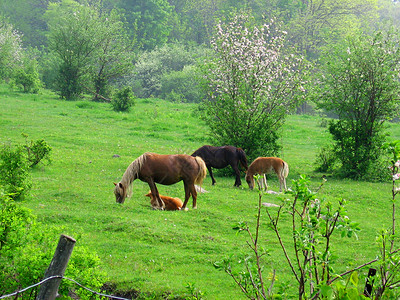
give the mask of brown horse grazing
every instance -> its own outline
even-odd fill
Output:
[[[164,203],[165,204],[165,208],[164,209],[169,211],[180,210],[182,209],[183,203],[180,198],[175,198],[159,194],[159,196]],[[154,195],[153,195],[150,190],[149,193],[144,196],[149,197],[150,197],[151,201],[150,202],[152,207],[156,209],[158,209],[158,203]]]
[[[216,147],[208,145],[204,145],[195,151],[191,156],[197,156],[201,157],[204,161],[206,165],[212,180],[212,186],[216,183],[212,172],[212,168],[222,169],[230,165],[234,171],[236,175],[235,183],[234,186],[240,186],[241,184],[240,174],[239,167],[239,162],[246,171],[248,168],[247,163],[247,159],[244,151],[240,148],[232,146],[228,146]]]
[[[254,175],[258,174],[262,176],[261,181],[261,188],[263,188],[263,183],[265,183],[265,190],[267,190],[267,183],[265,174],[267,174],[273,171],[277,174],[280,184],[280,193],[282,190],[282,185],[286,191],[287,190],[286,183],[286,177],[288,176],[289,170],[288,164],[281,159],[276,157],[259,157],[253,161],[250,165],[246,173],[245,179],[248,184],[250,189],[254,189]]]
[[[131,186],[134,180],[139,179],[144,182],[148,182],[151,192],[157,200],[160,208],[162,209],[166,206],[159,195],[156,185],[158,183],[165,185],[169,185],[174,184],[180,181],[184,181],[185,199],[182,208],[184,210],[191,194],[193,202],[193,208],[196,208],[197,193],[194,184],[201,184],[206,175],[206,166],[203,160],[198,157],[193,157],[185,154],[169,155],[163,155],[152,153],[145,153],[129,165],[119,183],[115,183],[114,193],[116,197],[116,202],[123,203],[128,194],[128,190]]]

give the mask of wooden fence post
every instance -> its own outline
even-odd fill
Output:
[[[45,273],[44,278],[45,279],[52,276],[63,276],[76,241],[71,237],[65,235],[61,235],[55,252],[52,260],[48,268]],[[62,278],[55,278],[47,281],[41,285],[38,295],[36,300],[52,300],[56,298],[58,291],[59,286],[61,282]]]

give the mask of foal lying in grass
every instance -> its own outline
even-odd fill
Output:
[[[164,210],[181,210],[183,203],[180,198],[175,198],[159,194],[159,195],[161,199],[164,203],[165,205]],[[151,206],[155,209],[160,209],[160,207],[156,199],[152,193],[150,190],[149,193],[144,196],[150,197],[151,201]]]

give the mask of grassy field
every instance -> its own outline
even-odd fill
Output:
[[[0,143],[25,143],[24,132],[31,140],[44,139],[52,148],[52,164],[35,168],[32,174],[33,185],[30,198],[24,203],[46,224],[63,226],[62,233],[78,238],[76,247],[84,244],[97,252],[112,283],[120,290],[139,290],[147,297],[160,298],[163,293],[183,297],[188,292],[186,285],[192,284],[204,293],[204,299],[244,299],[231,278],[213,267],[214,262],[233,255],[237,256],[249,252],[246,245],[247,235],[237,235],[232,226],[239,221],[247,221],[250,225],[254,225],[258,199],[257,192],[248,190],[246,183],[240,188],[233,188],[234,177],[216,176],[217,184],[212,187],[210,177],[206,178],[203,186],[208,192],[198,196],[198,209],[185,212],[152,211],[148,198],[143,196],[149,191],[148,185],[140,181],[133,182],[133,196],[122,205],[115,203],[113,192],[113,182],[118,182],[127,166],[140,155],[147,151],[163,154],[190,153],[207,142],[207,127],[193,112],[196,105],[171,103],[155,99],[147,100],[139,99],[129,114],[113,112],[109,104],[84,101],[69,102],[60,100],[53,94],[28,95],[10,92],[5,86],[0,86]],[[335,268],[340,272],[374,258],[377,253],[374,243],[376,232],[390,224],[391,185],[387,183],[375,183],[329,178],[319,195],[335,202],[339,198],[346,198],[349,218],[360,223],[362,230],[356,239],[345,239],[335,236],[332,251],[338,255]],[[319,186],[322,174],[313,172],[315,157],[319,148],[330,140],[325,127],[320,127],[321,119],[315,116],[290,116],[282,130],[282,157],[290,166],[288,185],[302,173],[311,177],[312,189]],[[277,269],[277,285],[291,290],[293,281],[273,234],[266,229],[264,217],[262,227],[262,244],[272,252],[264,261],[266,277],[273,269]],[[184,199],[183,183],[170,186],[158,186],[160,193]],[[396,124],[389,124],[390,139],[400,139],[400,130]],[[278,190],[279,182],[272,176],[268,183],[273,190]],[[265,194],[264,201],[277,202],[279,197]],[[290,240],[290,229],[283,226],[283,232]]]

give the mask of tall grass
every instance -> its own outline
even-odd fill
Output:
[[[0,143],[17,144],[25,141],[21,133],[27,134],[31,140],[44,139],[53,149],[51,166],[38,165],[32,172],[32,196],[23,204],[32,209],[42,222],[51,225],[60,225],[60,232],[75,237],[78,244],[92,247],[101,258],[112,284],[119,290],[136,290],[142,293],[142,298],[149,297],[159,298],[166,295],[184,298],[188,292],[187,285],[192,284],[204,293],[206,299],[244,298],[233,282],[226,274],[214,270],[213,262],[232,255],[238,257],[248,252],[245,236],[237,235],[231,227],[238,221],[246,221],[254,226],[258,197],[256,191],[251,191],[245,186],[233,188],[234,177],[216,177],[217,183],[214,187],[207,176],[202,187],[209,192],[198,195],[198,209],[184,212],[153,211],[145,194],[149,191],[148,185],[138,180],[133,183],[133,196],[122,205],[116,203],[113,194],[113,182],[119,181],[127,166],[143,152],[156,152],[161,154],[190,153],[207,142],[207,127],[194,112],[196,105],[165,102],[158,99],[138,100],[129,113],[115,113],[109,104],[84,101],[71,102],[58,100],[57,96],[48,92],[38,95],[27,95],[12,92],[0,85]],[[374,258],[377,252],[374,243],[375,232],[390,223],[391,184],[339,180],[329,177],[319,196],[335,201],[338,197],[347,199],[348,214],[363,230],[357,239],[334,238],[332,252],[337,254],[336,268],[338,272]],[[282,157],[290,166],[288,185],[301,174],[309,175],[315,188],[320,184],[322,174],[314,172],[314,160],[320,147],[329,142],[329,135],[317,116],[289,116],[282,132]],[[291,292],[295,291],[292,279],[272,233],[267,230],[265,217],[262,224],[262,244],[270,250],[270,256],[264,259],[266,277],[275,267],[278,278],[276,285]],[[183,183],[170,186],[157,185],[161,194],[184,198]],[[389,129],[391,139],[400,139],[400,129],[392,123]],[[270,176],[269,181],[271,189],[278,190],[279,184],[275,176]],[[265,202],[279,202],[278,195],[264,195]],[[281,228],[290,240],[290,227]]]

